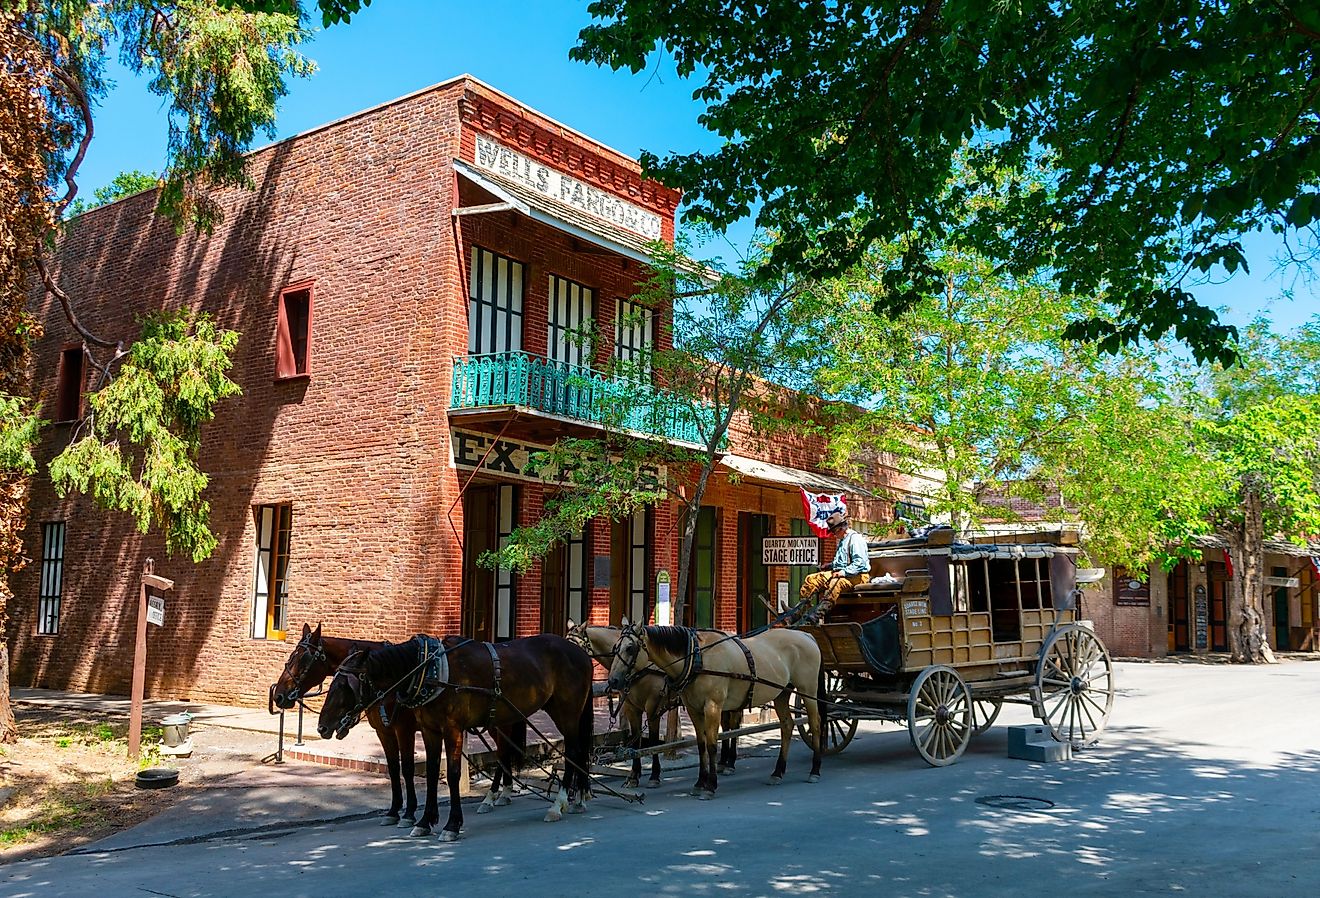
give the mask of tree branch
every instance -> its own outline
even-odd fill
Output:
[[[74,311],[68,294],[60,287],[49,270],[44,254],[44,249],[39,243],[35,251],[35,262],[47,292],[59,300],[67,320],[85,342],[104,348],[112,348],[116,350],[117,356],[122,354],[122,342],[109,341],[96,336],[83,325]]]

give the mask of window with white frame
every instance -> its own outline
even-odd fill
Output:
[[[516,612],[515,600],[516,594],[516,582],[513,570],[501,567],[495,570],[495,615],[494,638],[498,640],[512,639],[514,635]],[[499,550],[506,547],[516,526],[517,496],[517,487],[511,484],[501,484],[497,490],[497,537]]]
[[[254,511],[257,539],[252,627],[252,637],[258,639],[283,639],[287,626],[289,555],[291,530],[291,506],[287,504],[255,506]]]
[[[65,522],[49,522],[42,524],[42,542],[41,573],[37,620],[37,634],[42,635],[58,635],[59,623],[62,592],[63,566],[65,539]]]
[[[580,284],[554,275],[549,275],[549,298],[547,354],[550,360],[580,367],[589,367],[592,359],[590,331],[594,309],[594,291]]]
[[[474,355],[518,351],[522,350],[523,296],[524,266],[518,262],[478,247],[473,247],[469,277],[470,300],[469,307],[469,338],[468,353]]]
[[[654,338],[654,310],[638,303],[624,299],[618,299],[616,309],[615,346],[614,358],[625,364],[626,370],[640,377],[649,374],[650,368],[649,358]]]

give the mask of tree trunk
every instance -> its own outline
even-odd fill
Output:
[[[1243,520],[1238,531],[1231,534],[1229,551],[1235,572],[1228,585],[1230,647],[1234,661],[1242,663],[1276,663],[1268,642],[1264,602],[1265,598],[1262,506],[1258,487],[1249,480],[1243,483]]]
[[[17,730],[10,699],[9,656],[8,648],[9,628],[8,608],[12,595],[9,583],[13,572],[23,566],[21,536],[26,521],[29,478],[12,472],[0,475],[0,743],[12,744],[17,741]]]

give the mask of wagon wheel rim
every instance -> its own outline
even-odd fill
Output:
[[[839,753],[854,739],[858,728],[859,720],[856,716],[848,716],[843,705],[835,700],[841,695],[843,687],[842,677],[834,673],[827,672],[825,676],[825,695],[820,697],[819,707],[822,731],[821,753],[826,756]],[[804,724],[798,724],[799,737],[810,747],[811,743],[809,728]],[[796,695],[795,699],[798,710],[804,710],[801,695]]]
[[[913,684],[908,700],[908,724],[910,739],[918,754],[931,766],[946,766],[955,762],[963,753],[973,733],[971,692],[956,671],[943,665],[924,669]]]
[[[1079,748],[1094,744],[1107,725],[1115,690],[1112,660],[1102,642],[1086,628],[1071,624],[1059,629],[1043,647],[1037,674],[1037,685],[1040,692],[1040,718],[1050,729],[1055,739]]]
[[[991,727],[997,718],[1002,708],[1003,702],[1001,698],[975,698],[972,702],[972,723],[974,736],[983,734]]]

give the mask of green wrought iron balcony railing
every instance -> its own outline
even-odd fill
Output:
[[[710,410],[704,406],[696,407],[674,394],[644,383],[609,376],[588,368],[579,367],[518,351],[455,358],[450,410],[516,406],[601,426],[698,445],[704,444],[703,431],[709,433]]]

